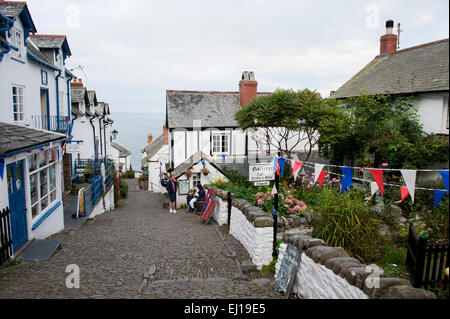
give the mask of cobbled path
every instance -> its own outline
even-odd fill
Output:
[[[250,298],[254,299],[281,298],[274,290],[273,277],[261,278],[257,275],[252,275],[250,280],[239,280],[239,270],[234,259],[216,231],[216,225],[205,225],[199,216],[180,211],[175,215],[162,208],[164,199],[162,195],[137,190],[137,181],[129,180],[129,194],[127,200],[122,200],[119,208],[88,221],[78,230],[64,231],[50,238],[62,238],[62,245],[48,262],[28,262],[0,269],[0,298],[113,298],[117,299],[146,298],[158,299],[193,298]],[[66,266],[76,264],[80,269],[80,289],[70,289],[66,287]],[[246,251],[238,241],[224,231],[223,235],[228,245],[236,254],[240,262],[250,259]],[[151,268],[155,268],[155,274],[146,280],[144,275]]]

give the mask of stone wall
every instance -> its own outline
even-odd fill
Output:
[[[283,255],[286,249],[287,242],[304,251],[292,292],[302,298],[317,299],[437,299],[433,293],[422,289],[413,288],[408,280],[387,277],[383,274],[379,275],[374,271],[375,266],[362,264],[357,260],[350,257],[342,247],[327,247],[323,240],[299,233],[287,233],[283,235],[284,244],[281,245],[276,269],[277,273],[280,267]]]
[[[270,264],[272,260],[273,230],[273,219],[270,215],[265,214],[245,200],[233,198],[230,223],[230,233],[241,242],[248,252],[254,265],[259,269],[266,265]],[[228,192],[219,189],[215,189],[215,196],[218,201],[218,205],[215,210],[213,217],[220,225],[227,224],[228,218]],[[205,185],[206,190],[210,188],[208,185]]]

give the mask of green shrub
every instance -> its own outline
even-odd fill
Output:
[[[375,259],[377,247],[381,240],[379,233],[379,221],[374,211],[369,208],[364,200],[357,191],[346,191],[343,195],[331,189],[323,188],[321,196],[321,202],[318,208],[322,216],[321,222],[314,226],[314,235],[322,239],[330,246],[341,246],[352,255],[362,261]]]
[[[120,190],[121,198],[126,198],[128,193],[128,184],[126,182],[122,181],[120,183]]]

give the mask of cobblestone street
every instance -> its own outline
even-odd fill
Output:
[[[273,289],[273,278],[259,278],[254,275],[248,280],[239,280],[239,269],[229,250],[219,235],[217,224],[205,225],[198,215],[188,214],[181,210],[175,215],[162,207],[164,200],[162,195],[137,190],[137,181],[130,180],[128,198],[121,201],[119,208],[87,221],[79,230],[66,230],[50,238],[63,240],[61,246],[48,262],[28,262],[0,269],[0,298],[206,298],[282,298]],[[80,267],[80,289],[70,289],[66,287],[66,266],[74,263]],[[240,243],[225,231],[222,236],[241,262],[250,258]],[[152,267],[155,271],[155,277],[146,283],[143,276]]]

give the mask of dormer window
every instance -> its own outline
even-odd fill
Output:
[[[15,28],[12,28],[10,32],[10,42],[14,47],[18,48],[18,51],[12,50],[11,51],[14,56],[20,59],[24,58],[23,57],[23,49],[22,51],[23,43],[23,32]]]

